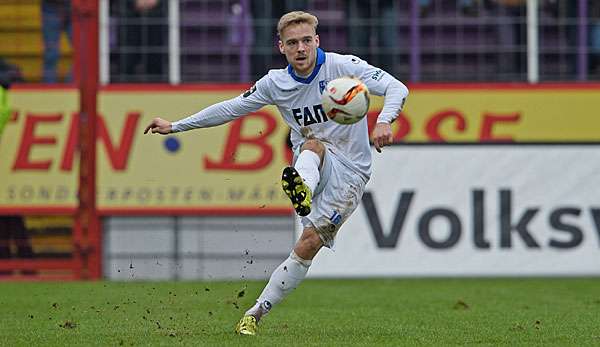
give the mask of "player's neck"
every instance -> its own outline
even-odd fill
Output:
[[[316,67],[316,59],[314,63],[313,61],[313,65],[304,73],[299,73],[295,68],[294,70],[294,74],[297,76],[302,78],[306,78],[310,76],[313,72]]]
[[[313,68],[304,73],[300,73],[294,69],[294,74],[296,74],[296,76],[303,78],[307,78],[315,70],[314,66]]]

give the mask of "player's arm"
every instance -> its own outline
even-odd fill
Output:
[[[404,84],[394,78],[392,78],[388,84],[384,96],[384,104],[381,112],[378,117],[375,127],[372,133],[372,141],[377,151],[380,152],[382,147],[389,145],[393,143],[393,135],[391,127],[391,123],[399,116],[408,95],[408,89]]]
[[[395,78],[380,68],[375,67],[356,57],[352,56],[344,56],[345,61],[343,65],[347,74],[356,76],[366,84],[370,92],[375,95],[384,96],[384,103],[383,108],[379,115],[374,129],[372,133],[372,140],[376,150],[380,153],[382,147],[393,143],[393,137],[391,128],[391,124],[399,115],[403,107],[408,94],[408,90],[406,86]]]
[[[196,113],[178,121],[172,122],[158,117],[153,119],[151,123],[146,127],[144,133],[156,133],[164,135],[199,128],[206,128],[221,125],[236,119],[247,114],[258,110],[262,107],[272,103],[268,91],[268,86],[267,75],[260,80],[249,90],[237,97],[214,104]]]

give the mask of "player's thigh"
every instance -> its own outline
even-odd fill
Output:
[[[331,165],[331,171],[322,191],[313,197],[312,212],[307,216],[303,220],[304,227],[313,226],[326,246],[331,247],[338,231],[342,225],[356,209],[360,203],[366,182],[360,175],[337,160],[331,154],[327,164]]]

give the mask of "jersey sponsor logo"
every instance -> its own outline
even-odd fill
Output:
[[[319,85],[320,93],[322,94],[325,89],[328,82],[327,80],[321,80],[320,82],[319,80]]]
[[[256,85],[253,85],[250,89],[244,92],[242,96],[245,98],[249,97],[252,94],[257,90]]]
[[[379,69],[378,68],[371,76],[371,78],[377,81],[379,81],[383,76],[383,70]]]
[[[298,88],[293,88],[291,89],[280,89],[281,92],[287,93],[291,92],[298,91]]]
[[[306,126],[314,124],[327,122],[328,118],[321,104],[311,106],[307,106],[299,108],[292,108],[292,114],[294,118],[298,125],[302,126]]]

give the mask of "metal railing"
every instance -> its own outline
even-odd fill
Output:
[[[404,81],[530,81],[583,81],[600,79],[600,5],[588,0],[559,1],[547,0],[506,1],[502,0],[446,0],[372,1],[350,0],[263,1],[239,0],[214,1],[210,0],[164,0],[162,17],[123,16],[117,8],[125,3],[102,0],[103,16],[101,23],[104,40],[102,52],[102,82],[169,82],[174,84],[192,82],[247,82],[258,79],[270,68],[286,66],[276,47],[275,24],[281,14],[292,9],[304,8],[320,17],[319,32],[323,49],[358,55],[388,70]],[[147,27],[164,25],[163,46],[124,43],[123,30],[137,26]],[[159,76],[147,71],[151,59],[143,60],[143,54],[165,57],[153,60],[165,65]],[[127,55],[141,55],[137,70],[122,73]]]

